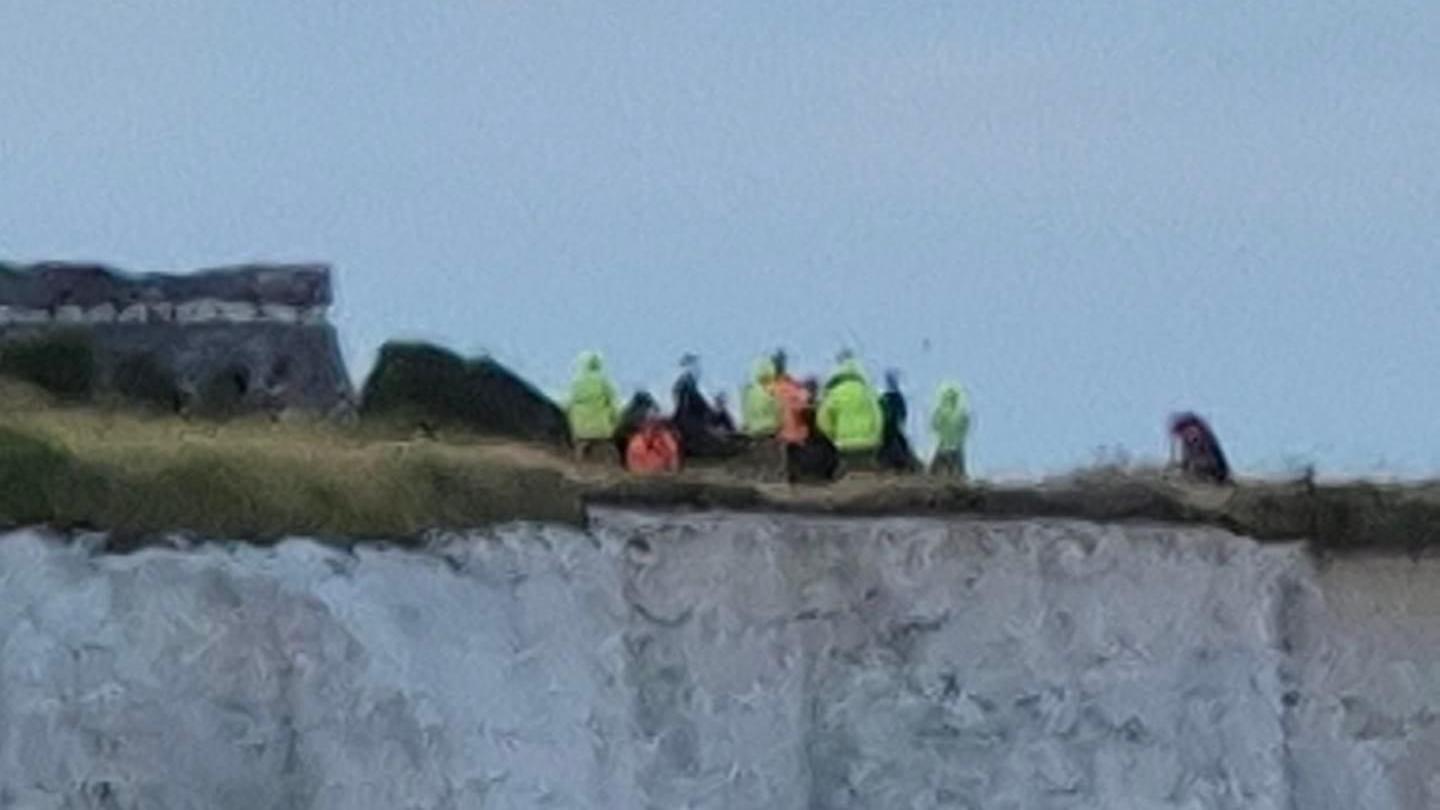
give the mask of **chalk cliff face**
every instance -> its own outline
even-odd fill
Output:
[[[438,539],[426,552],[363,546],[348,552],[297,539],[270,549],[216,544],[119,556],[90,554],[84,540],[18,532],[0,540],[0,808],[1186,808],[1429,808],[1440,805],[1440,600],[1426,583],[1435,562],[1373,557],[1312,562],[1301,545],[1262,545],[1212,529],[1099,525],[1073,521],[873,520],[598,512],[589,531],[530,525]]]

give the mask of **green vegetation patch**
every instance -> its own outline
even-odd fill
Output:
[[[245,411],[253,382],[248,369],[238,365],[219,368],[201,383],[198,393],[197,411],[199,415],[219,419],[233,418]]]
[[[176,412],[180,407],[181,393],[175,373],[158,360],[153,353],[141,352],[123,356],[117,361],[113,374],[112,384],[116,394],[131,404],[164,412]]]
[[[62,447],[41,437],[6,427],[0,427],[0,520],[12,525],[55,521],[60,515],[60,502],[77,472],[73,456]]]
[[[9,342],[0,349],[0,375],[27,382],[67,401],[83,401],[89,399],[95,391],[97,362],[95,346],[89,335],[81,331],[60,331]]]
[[[0,471],[0,526],[47,524],[60,529],[95,528],[111,532],[113,546],[125,549],[138,540],[179,531],[211,537],[263,541],[293,535],[340,539],[381,538],[402,542],[434,529],[464,529],[517,520],[581,524],[584,518],[580,488],[556,457],[534,448],[480,443],[448,444],[431,441],[396,441],[326,423],[276,423],[259,417],[219,423],[95,408],[64,408],[11,387],[0,387]]]

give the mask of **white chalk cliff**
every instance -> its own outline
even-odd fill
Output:
[[[1053,520],[871,519],[597,511],[589,531],[527,524],[437,539],[424,551],[363,544],[350,551],[295,538],[272,548],[219,542],[117,555],[92,552],[85,539],[22,530],[0,538],[0,808],[378,808],[715,808],[831,808],[1380,810],[1440,808],[1440,563],[1378,554],[1314,560],[1303,543],[1263,545],[1216,529]]]

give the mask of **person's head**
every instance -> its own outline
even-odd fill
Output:
[[[1169,422],[1169,432],[1175,436],[1181,436],[1198,429],[1203,425],[1203,421],[1193,412],[1179,412],[1171,415]]]
[[[782,376],[787,373],[788,363],[788,356],[784,349],[777,349],[773,354],[771,358],[775,376]]]
[[[701,375],[700,360],[699,356],[693,353],[686,353],[680,359],[679,364],[682,379],[689,379],[698,382]]]
[[[857,357],[853,353],[842,352],[838,358],[838,365],[831,379],[850,378],[863,381],[865,377],[864,371]]]
[[[599,353],[592,351],[585,351],[580,354],[577,363],[578,368],[583,372],[597,373],[603,370],[603,362]]]
[[[887,390],[893,392],[898,392],[900,385],[900,375],[898,370],[894,369],[888,369],[885,374],[885,381]]]
[[[649,418],[659,413],[659,407],[653,396],[646,391],[643,390],[636,393],[632,399],[631,404],[632,411],[638,416],[642,418]]]
[[[957,384],[951,383],[943,384],[940,390],[940,402],[943,408],[952,409],[961,407],[965,399],[965,393],[963,388]]]

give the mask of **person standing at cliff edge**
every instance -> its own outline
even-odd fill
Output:
[[[966,474],[965,444],[969,433],[971,420],[968,399],[963,388],[954,383],[941,386],[938,403],[931,419],[931,428],[937,440],[937,446],[931,465],[931,474],[964,478]]]
[[[1172,462],[1178,448],[1179,466],[1182,472],[1197,479],[1218,484],[1229,483],[1231,475],[1227,459],[1213,431],[1202,418],[1190,411],[1171,416],[1169,432],[1171,436]]]
[[[882,415],[882,437],[878,456],[881,467],[888,471],[900,473],[914,473],[919,466],[903,429],[908,418],[908,410],[905,398],[899,387],[899,371],[892,369],[886,372],[886,392],[880,396],[879,403]]]
[[[763,440],[773,438],[778,432],[780,425],[780,406],[773,390],[776,374],[775,365],[772,359],[764,358],[757,362],[752,381],[748,383],[742,392],[741,404],[742,426],[744,434],[753,440]]]
[[[770,388],[779,409],[779,420],[778,437],[783,445],[803,444],[809,436],[814,420],[814,412],[807,414],[812,405],[811,392],[788,373],[788,358],[784,350],[775,351],[771,361],[774,369],[774,378]]]
[[[619,409],[618,396],[614,386],[605,374],[603,362],[599,354],[594,352],[585,352],[580,355],[566,411],[576,460],[584,460],[597,448],[613,449],[613,439],[618,422]]]
[[[805,404],[796,415],[804,429],[804,437],[798,442],[785,441],[782,445],[786,480],[791,484],[810,483],[826,483],[834,480],[839,472],[839,453],[835,445],[815,424],[815,408],[809,404]],[[818,400],[817,392],[818,384],[813,380],[807,380],[801,388],[804,402],[812,403]]]
[[[718,459],[732,456],[741,449],[733,433],[733,422],[720,419],[715,409],[700,390],[700,360],[695,354],[686,354],[681,360],[681,373],[673,388],[674,408],[672,423],[680,437],[682,453],[685,459]]]
[[[817,411],[816,422],[819,430],[832,440],[840,452],[851,463],[861,468],[874,467],[875,453],[881,443],[883,423],[878,394],[868,381],[858,360],[848,353],[841,353],[838,367],[826,384]]]
[[[803,441],[805,428],[801,412],[804,408],[806,397],[797,383],[778,372],[785,362],[783,352],[778,352],[772,357],[764,357],[756,362],[752,381],[742,390],[742,402],[743,430],[751,442],[751,452],[761,465],[783,476],[787,467],[785,447],[796,441]]]

